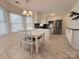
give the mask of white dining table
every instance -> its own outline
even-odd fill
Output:
[[[42,42],[44,39],[44,33],[39,31],[39,32],[35,30],[31,32],[33,37],[35,38],[36,42],[35,47],[36,45],[36,53],[38,53],[39,46],[39,42],[38,37],[42,36]]]

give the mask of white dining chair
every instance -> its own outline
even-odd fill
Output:
[[[30,30],[24,30],[26,31],[22,31],[20,38],[21,36],[20,40],[21,38],[21,43],[20,43],[22,47],[27,49],[30,48],[32,54],[34,45],[36,49],[36,40],[34,36],[32,35],[32,31]],[[38,41],[39,48],[40,46],[40,40],[39,39],[43,38],[41,37],[43,36],[40,36],[36,39],[38,39],[39,43]]]
[[[33,46],[35,43],[35,38],[33,38],[31,31],[32,30],[26,30],[22,33],[24,33],[24,39],[23,37],[24,42],[23,42],[25,47],[29,46],[32,54],[33,50]]]

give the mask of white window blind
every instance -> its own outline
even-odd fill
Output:
[[[2,35],[8,33],[8,27],[7,26],[5,14],[6,14],[4,8],[0,7],[0,35]]]
[[[15,14],[11,13],[10,16],[11,22],[12,32],[17,32],[23,30],[23,17],[20,15]]]
[[[27,16],[29,17],[26,17],[26,29],[29,30],[33,30],[33,18],[31,16]]]

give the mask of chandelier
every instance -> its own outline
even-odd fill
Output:
[[[27,10],[23,10],[22,14],[26,16],[32,16],[33,14],[31,10],[29,10],[28,6],[28,2],[30,1],[26,0],[27,4]]]

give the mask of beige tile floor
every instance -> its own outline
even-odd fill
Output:
[[[48,40],[44,42],[44,47],[42,43],[39,49],[39,53],[37,54],[34,52],[33,51],[32,58],[33,59],[79,59],[79,54],[78,56],[79,52],[71,47],[68,42],[63,35],[51,35],[51,36],[50,40]],[[1,44],[0,42],[0,59],[30,59],[31,55],[29,51],[30,50],[27,50],[21,47],[20,46],[19,42],[21,42],[17,39],[15,39],[15,36],[14,38],[7,40],[9,41],[5,40],[7,41]]]

